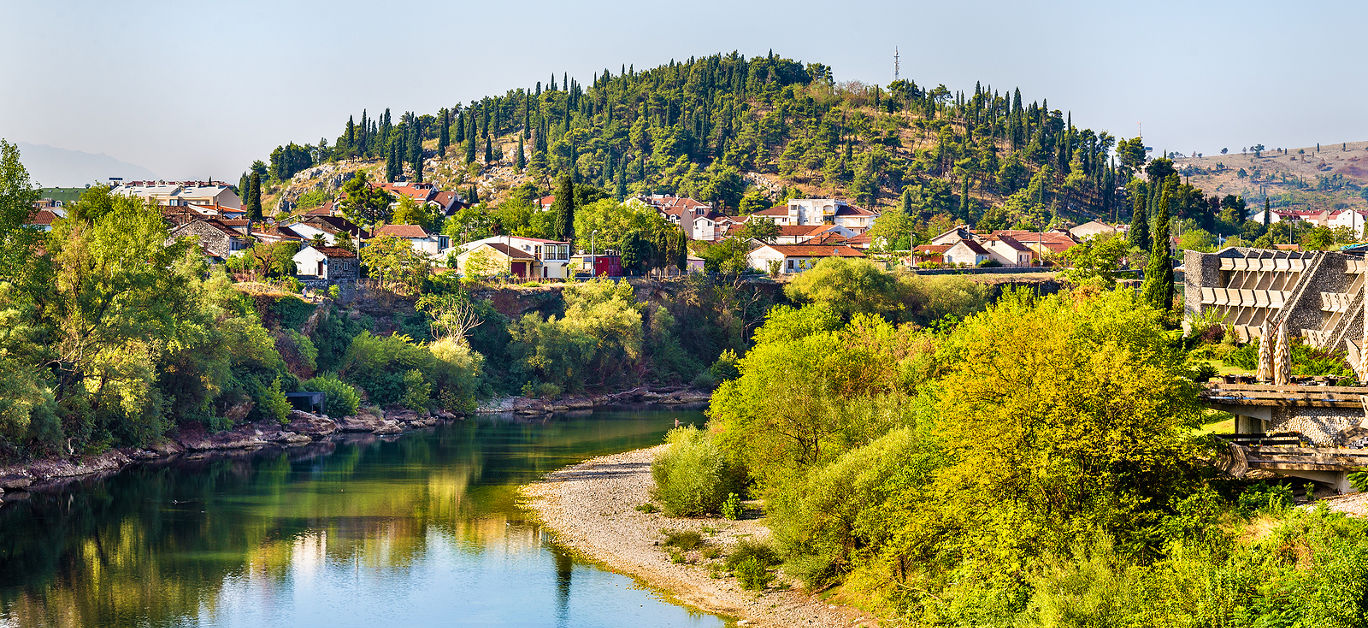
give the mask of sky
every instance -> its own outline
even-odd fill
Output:
[[[1141,132],[1155,150],[1213,153],[1262,143],[1271,148],[1368,139],[1368,65],[1363,64],[1363,25],[1368,23],[1368,3],[1327,0],[1303,3],[1212,0],[1129,2],[1025,2],[1008,0],[740,2],[707,0],[679,3],[579,0],[572,2],[266,1],[0,0],[0,139],[106,156],[111,169],[139,166],[166,178],[235,180],[253,159],[264,159],[277,144],[336,140],[349,114],[383,110],[428,112],[568,73],[588,83],[594,72],[627,64],[643,68],[720,52],[779,55],[832,66],[837,81],[891,82],[895,45],[901,52],[902,75],[922,84],[972,92],[976,80],[1004,92],[1020,86],[1026,101],[1048,98],[1050,108],[1072,112],[1074,124],[1130,138]],[[82,171],[55,169],[40,184],[79,185]]]

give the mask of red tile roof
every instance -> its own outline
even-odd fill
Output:
[[[349,258],[356,257],[356,253],[352,251],[338,247],[310,247],[329,258]]]
[[[920,253],[937,254],[942,254],[954,246],[952,245],[946,245],[925,244],[915,247],[914,252]]]
[[[984,237],[984,241],[999,241],[1011,248],[1018,251],[1027,252],[1031,250],[1013,237],[1005,235],[989,235]]]
[[[788,206],[777,206],[770,208],[757,211],[752,214],[758,216],[788,216]]]
[[[503,243],[485,243],[485,245],[502,253],[512,259],[536,259],[531,254],[509,246]]]
[[[843,245],[825,246],[801,244],[793,245],[786,245],[773,244],[766,245],[787,257],[865,257],[864,253],[851,247]]]
[[[374,237],[387,236],[385,235],[407,239],[422,239],[427,238],[429,234],[419,225],[394,224],[396,225],[386,225],[375,231]]]
[[[961,244],[977,255],[991,255],[988,251],[977,242],[966,239],[967,240],[962,240],[955,245]]]
[[[54,220],[60,218],[57,214],[51,211],[45,209],[37,212],[30,218],[27,224],[37,226],[51,226]]]

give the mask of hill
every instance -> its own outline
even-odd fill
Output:
[[[1129,146],[1107,133],[1073,127],[1070,115],[1044,101],[1026,102],[1018,89],[1008,92],[977,84],[971,93],[902,80],[883,86],[835,82],[831,67],[772,56],[749,58],[733,53],[675,62],[640,72],[632,68],[596,73],[587,85],[567,76],[427,114],[364,111],[345,122],[336,141],[278,147],[269,160],[256,163],[271,199],[297,200],[308,190],[331,191],[341,182],[337,173],[364,169],[388,179],[420,177],[463,190],[473,185],[482,199],[499,199],[524,182],[545,190],[563,173],[618,194],[673,193],[692,196],[737,211],[754,210],[796,195],[845,197],[875,208],[901,207],[912,221],[924,224],[932,219],[1039,228],[1053,222],[1119,216],[1129,205],[1115,190],[1140,163],[1132,158],[1113,163],[1111,148]]]
[[[107,182],[108,177],[122,177],[128,180],[139,179],[154,179],[158,176],[146,167],[122,161],[104,154],[95,154],[45,145],[17,142],[24,157],[24,163],[34,182],[47,187],[76,186]]]
[[[1260,204],[1266,196],[1274,208],[1321,209],[1368,208],[1368,142],[1361,141],[1286,149],[1262,150],[1242,149],[1241,153],[1181,158],[1175,159],[1175,167],[1193,185],[1215,194],[1233,194],[1245,198],[1251,205]]]

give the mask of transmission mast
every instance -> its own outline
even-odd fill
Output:
[[[894,65],[894,81],[896,82],[900,77],[900,56],[899,51],[897,46],[895,46]]]

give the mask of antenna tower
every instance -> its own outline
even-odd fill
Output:
[[[897,46],[895,46],[894,65],[894,81],[899,80],[900,76],[900,56],[899,51]]]

